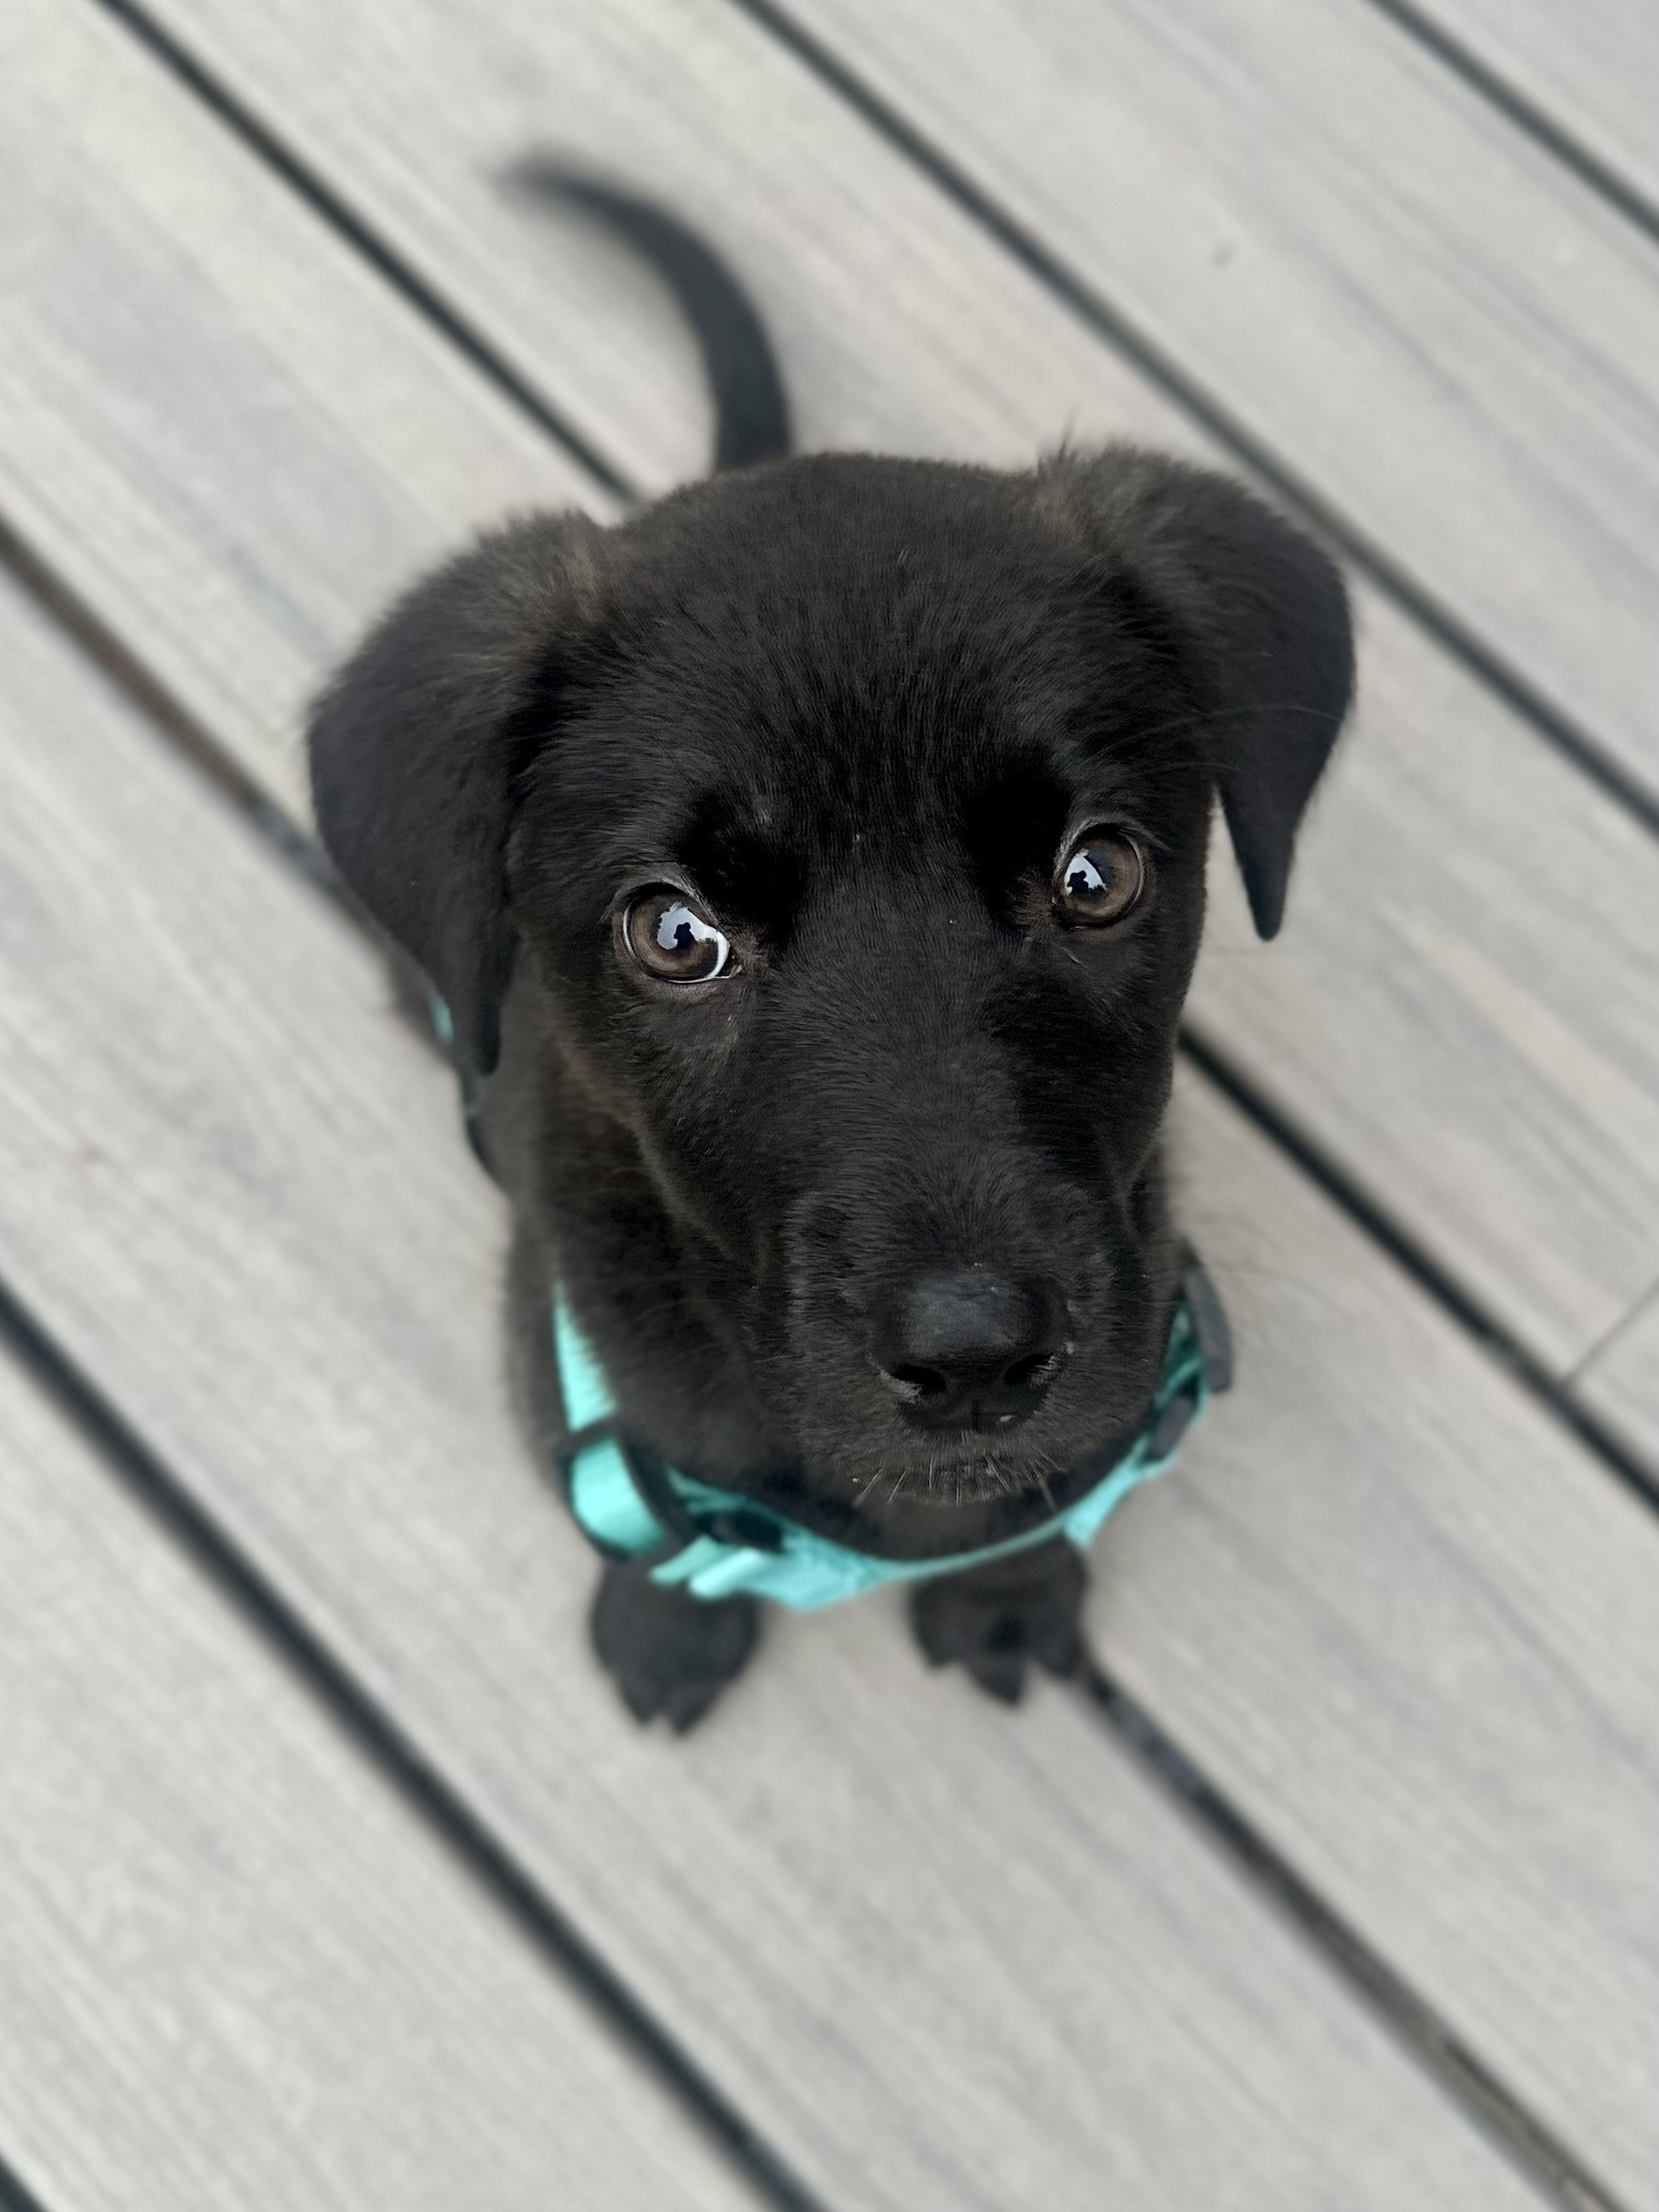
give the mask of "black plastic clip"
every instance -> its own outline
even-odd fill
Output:
[[[1191,1246],[1185,1247],[1182,1289],[1197,1340],[1207,1384],[1212,1392],[1222,1393],[1231,1388],[1234,1374],[1234,1355],[1231,1328],[1222,1301],[1213,1282]]]

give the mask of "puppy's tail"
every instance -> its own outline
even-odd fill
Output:
[[[511,180],[532,193],[576,208],[604,224],[647,261],[671,290],[696,338],[714,399],[716,428],[713,468],[716,472],[786,456],[792,447],[788,407],[777,360],[758,313],[737,279],[713,251],[675,219],[646,201],[540,156],[515,164]]]

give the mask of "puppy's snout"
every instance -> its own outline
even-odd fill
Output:
[[[912,1423],[927,1428],[1005,1430],[1035,1410],[1064,1362],[1064,1304],[1058,1285],[1044,1278],[1014,1279],[985,1268],[963,1267],[936,1271],[921,1277],[877,1311],[872,1346],[884,1379]]]

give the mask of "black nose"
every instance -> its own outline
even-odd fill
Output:
[[[937,1271],[918,1279],[878,1314],[872,1346],[884,1378],[913,1420],[923,1426],[994,1429],[1011,1425],[1034,1410],[1063,1363],[1063,1304],[1056,1285],[1041,1278],[1016,1279],[986,1268],[964,1267]]]

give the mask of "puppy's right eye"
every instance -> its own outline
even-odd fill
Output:
[[[1123,920],[1143,901],[1151,882],[1150,861],[1141,842],[1122,829],[1103,825],[1087,832],[1074,842],[1055,875],[1052,896],[1054,911],[1064,922],[1100,929]]]
[[[638,896],[627,908],[622,921],[621,939],[633,961],[653,978],[675,984],[705,984],[735,970],[729,941],[707,912],[686,894],[671,886],[658,886]]]

